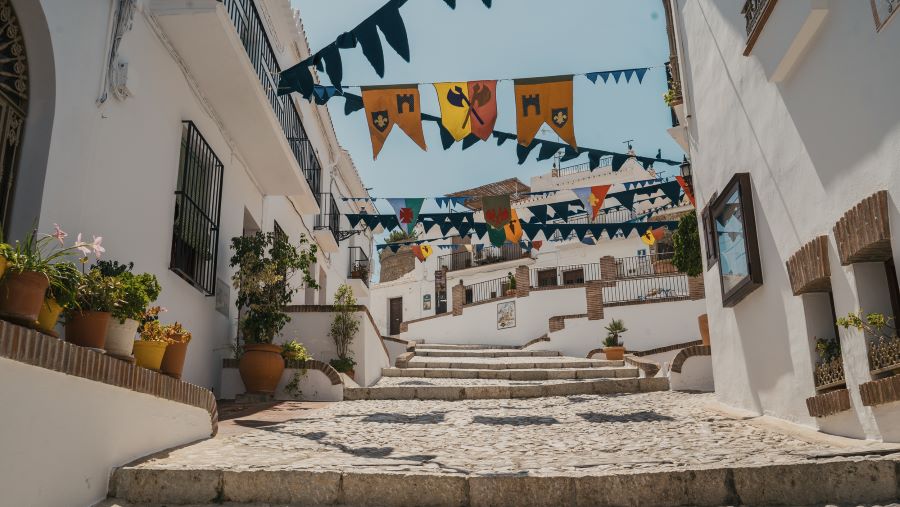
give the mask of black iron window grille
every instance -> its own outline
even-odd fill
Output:
[[[326,229],[330,230],[337,242],[341,241],[340,221],[341,215],[336,201],[332,193],[322,193],[316,196],[320,206],[320,212],[315,218],[314,230],[321,230]]]
[[[182,137],[173,231],[170,269],[208,296],[215,293],[220,215],[224,166],[193,123],[185,120],[182,125]]]
[[[349,263],[349,269],[348,278],[362,280],[368,287],[370,275],[370,265],[369,258],[366,252],[362,247],[354,246],[349,249],[350,256]]]

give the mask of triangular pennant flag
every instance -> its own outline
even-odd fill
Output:
[[[425,257],[422,252],[421,247],[417,245],[415,245],[411,247],[413,255],[421,262],[425,262]]]
[[[307,100],[312,96],[314,84],[314,80],[311,72],[309,66],[311,62],[307,59],[288,69],[281,72],[278,85],[278,94],[282,95],[294,92],[298,92]]]
[[[440,208],[444,208],[448,203],[449,205],[449,198],[445,197],[436,197],[434,198],[436,205]]]
[[[468,222],[464,222],[453,226],[456,228],[457,232],[460,236],[467,236],[472,229],[472,225]]]
[[[589,160],[589,169],[592,170],[600,166],[600,161],[603,155],[593,150],[588,152]]]
[[[531,240],[533,244],[536,243],[535,239],[543,230],[543,226],[539,224],[521,224],[523,231],[524,236]]]
[[[514,81],[514,88],[516,100],[518,143],[523,146],[530,145],[541,126],[545,122],[568,144],[577,149],[573,118],[573,94],[572,75],[550,78],[518,79]]]
[[[567,220],[569,213],[569,202],[556,202],[548,205],[555,211],[555,216],[554,218]]]
[[[590,224],[588,228],[591,234],[595,241],[600,239],[603,232],[605,230],[605,226],[602,224]]]
[[[685,180],[682,176],[679,175],[675,177],[677,182],[678,182],[687,197],[693,206],[696,208],[696,203],[691,191]],[[677,201],[672,201],[675,202]]]
[[[667,182],[659,185],[659,189],[663,192],[664,196],[668,198],[671,202],[675,203],[679,202],[679,200],[681,189],[681,184],[677,180],[675,181]]]
[[[609,196],[610,197],[615,197],[621,204],[625,208],[630,210],[633,206],[635,193],[634,190],[618,192]]]
[[[618,83],[621,76],[622,72],[621,70],[616,70],[614,71],[610,71],[610,72],[614,79],[616,83]]]
[[[406,62],[410,62],[410,52],[407,32],[402,18],[399,12],[399,5],[396,3],[390,3],[381,9],[373,16],[375,23],[381,31],[387,42]]]
[[[541,161],[546,160],[554,156],[557,152],[563,145],[549,141],[541,141],[540,143],[541,145],[537,159],[537,161]]]
[[[537,223],[543,223],[547,220],[548,214],[546,205],[537,205],[535,206],[528,207],[528,209],[532,214],[533,216],[531,221]]]
[[[360,222],[362,219],[362,215],[358,214],[347,214],[346,216],[351,227],[351,228],[355,228]]]
[[[517,144],[516,149],[518,160],[519,165],[523,164],[527,159],[531,151],[540,143],[536,141],[532,141],[529,145],[525,146],[521,144]]]
[[[598,213],[602,208],[603,202],[611,185],[601,185],[597,186],[576,188],[572,189],[584,205],[585,210],[591,210],[591,220],[596,219]]]
[[[516,136],[512,134],[501,132],[495,131],[491,134],[497,139],[497,146],[501,146],[506,140],[516,139]]]
[[[391,230],[396,229],[401,227],[396,216],[394,215],[379,215],[380,219],[379,222],[382,227],[386,230]]]
[[[627,69],[623,71],[626,83],[629,82],[634,72],[634,69]]]
[[[515,243],[519,242],[523,234],[523,230],[519,219],[515,209],[511,209],[511,219],[509,223],[503,227],[508,241]]]
[[[487,230],[490,241],[492,245],[498,247],[502,246],[506,243],[507,239],[506,233],[502,227],[498,229],[493,227],[489,225]]]
[[[447,236],[452,229],[454,229],[454,225],[448,222],[440,222],[436,225],[438,225],[443,236]]]
[[[372,66],[379,77],[384,77],[384,58],[383,51],[376,24],[372,18],[369,18],[352,30],[353,33],[360,45],[364,55]]]
[[[438,123],[439,130],[442,147],[445,150],[449,149],[455,142],[453,136],[446,128],[442,123]]]
[[[566,145],[564,148],[564,154],[560,159],[561,163],[566,161],[571,160],[580,156],[580,154],[570,146]]]
[[[618,171],[627,160],[630,156],[623,154],[614,154],[612,157],[612,161],[611,166],[613,172]]]
[[[642,80],[648,69],[649,68],[642,68],[638,69],[634,69],[639,83],[642,83]]]
[[[482,204],[485,223],[496,229],[501,229],[510,221],[511,217],[510,194],[494,196],[482,196]]]
[[[462,142],[462,150],[465,150],[480,141],[481,139],[473,134],[470,134],[464,138]]]
[[[360,217],[368,229],[373,230],[379,226],[381,222],[379,215],[363,215]]]
[[[490,136],[497,121],[496,80],[481,80],[467,82],[468,96],[471,102],[469,111],[470,117],[471,133],[481,139],[486,141]]]
[[[373,147],[373,156],[376,158],[392,128],[395,123],[415,142],[425,151],[426,146],[421,124],[420,101],[417,85],[402,85],[389,87],[362,87],[362,99],[365,106],[368,125]]]
[[[609,71],[601,71],[603,72],[599,72],[599,74],[602,79],[604,83],[607,83],[610,73]]]
[[[592,83],[596,84],[597,77],[599,76],[599,72],[592,72],[584,74],[586,78],[587,77]]]
[[[456,0],[444,0],[444,1],[451,9],[455,9],[456,7]]]
[[[388,201],[395,211],[396,217],[399,224],[406,229],[408,233],[412,233],[418,218],[419,213],[425,198],[390,198]]]
[[[470,112],[470,101],[468,97],[468,87],[466,82],[443,82],[433,84],[436,91],[441,115],[441,123],[452,136],[454,140],[459,141],[471,133]]]
[[[340,49],[349,49],[357,47],[357,40],[355,36],[352,32],[344,32],[340,35],[339,35],[335,41],[336,46]]]
[[[587,224],[576,224],[573,225],[575,233],[580,241],[584,242],[586,236],[589,231]],[[592,242],[587,244],[593,244]]]
[[[361,97],[355,95],[349,94],[344,94],[345,102],[344,111],[345,115],[348,115],[357,111],[364,108],[364,104]]]
[[[420,253],[424,259],[425,260],[426,260],[432,255],[433,251],[432,247],[427,244],[423,244],[419,247]]]
[[[646,231],[641,237],[642,241],[649,246],[654,245],[657,239],[652,227],[649,227]]]
[[[451,197],[451,203],[454,205],[464,205],[466,201],[471,197],[468,196],[462,196],[458,197]]]
[[[324,62],[327,74],[331,83],[337,90],[341,90],[341,83],[343,75],[342,62],[340,52],[336,44],[332,43],[327,46],[320,53]],[[331,97],[325,97],[326,101]]]

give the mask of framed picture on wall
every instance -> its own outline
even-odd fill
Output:
[[[432,306],[432,298],[431,294],[426,294],[424,295],[423,296],[423,310],[431,310]]]
[[[890,23],[896,15],[898,10],[900,10],[900,0],[870,0],[872,10],[876,27],[876,32],[880,31]]]
[[[497,329],[501,330],[503,329],[514,328],[516,325],[516,312],[515,301],[499,302],[497,308]]]
[[[749,173],[739,173],[734,175],[720,195],[710,206],[710,216],[715,233],[715,244],[718,257],[723,307],[733,307],[763,283]]]
[[[718,193],[714,191],[708,203],[701,212],[701,219],[703,231],[703,237],[706,256],[706,270],[708,270],[717,263],[718,259],[715,230],[710,212],[711,205],[717,200]]]

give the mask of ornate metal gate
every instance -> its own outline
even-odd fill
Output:
[[[0,141],[0,216],[0,226],[5,226],[9,217],[18,166],[20,143],[27,109],[28,91],[28,71],[25,47],[20,25],[9,0],[0,0]]]

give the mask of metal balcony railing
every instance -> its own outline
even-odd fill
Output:
[[[320,193],[316,195],[320,208],[320,213],[315,217],[314,230],[322,230],[326,229],[330,230],[334,237],[336,242],[340,241],[339,235],[340,231],[340,222],[341,214],[334,196],[330,193]]]
[[[321,166],[295,107],[290,95],[277,95],[278,77],[281,71],[261,17],[253,0],[219,0],[225,6],[271,106],[282,127],[285,137],[313,193],[318,194],[321,189]]]
[[[465,304],[471,304],[498,298],[505,296],[507,291],[511,288],[510,280],[508,276],[494,279],[465,286]]]
[[[444,255],[438,257],[438,268],[453,271],[489,264],[521,259],[529,254],[518,244],[509,243],[500,247],[490,246],[486,246],[482,249],[471,252],[467,251],[463,251]]]
[[[555,170],[553,174],[557,177],[569,176],[570,175],[582,173],[587,173],[607,167],[611,167],[612,163],[612,157],[610,156],[600,158],[599,165],[592,170],[590,167],[590,162],[585,162],[565,167],[560,167],[559,169]]]
[[[532,269],[530,274],[532,287],[538,288],[543,287],[549,287],[584,284],[588,281],[593,281],[601,279],[600,263],[590,263],[592,264],[573,265],[544,268],[536,268]]]
[[[616,280],[614,285],[603,288],[603,300],[605,305],[624,303],[646,302],[688,299],[690,295],[688,277],[684,274],[672,274],[670,275],[657,275],[640,278],[628,278]]]
[[[662,275],[677,274],[678,271],[672,262],[674,255],[673,251],[668,253],[652,254],[632,257],[616,258],[617,278],[628,278],[645,277]]]
[[[362,280],[368,287],[370,276],[370,263],[369,258],[366,252],[362,247],[354,246],[349,249],[350,256],[348,278]]]

